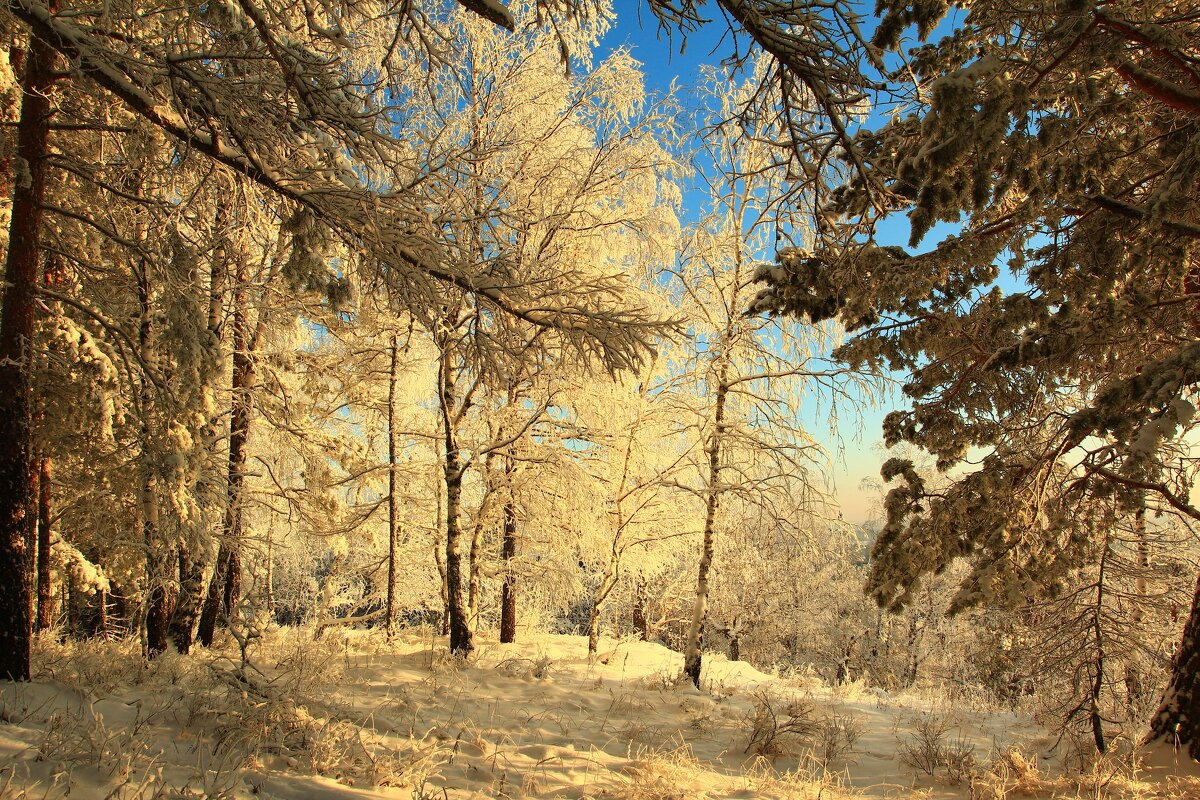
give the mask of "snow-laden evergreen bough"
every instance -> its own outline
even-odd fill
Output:
[[[860,132],[841,157],[866,169],[837,185],[825,210],[824,239],[812,252],[787,251],[757,276],[766,284],[754,308],[843,322],[854,335],[836,354],[846,362],[903,371],[912,409],[891,413],[884,422],[887,443],[912,442],[936,455],[938,468],[960,477],[936,493],[908,460],[888,461],[882,475],[898,484],[887,497],[887,524],[875,545],[868,589],[886,607],[906,605],[924,573],[939,573],[958,557],[973,565],[954,602],[956,608],[982,603],[1014,604],[1059,591],[1068,572],[1090,556],[1102,531],[1087,522],[1111,513],[1130,518],[1144,508],[1200,522],[1200,511],[1193,502],[1195,404],[1200,375],[1200,221],[1196,216],[1200,162],[1200,24],[1194,3],[1173,2],[1069,2],[971,3],[945,38],[913,49],[894,78],[909,95],[907,110],[874,131]],[[1200,595],[1192,607],[1150,738],[1200,753]],[[900,35],[914,22],[925,37],[948,10],[947,4],[911,4],[883,1],[875,45],[900,50]],[[936,222],[961,223],[961,230],[920,254],[876,244],[871,232],[882,215],[907,211],[914,251]]]

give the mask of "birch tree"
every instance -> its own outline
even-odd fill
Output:
[[[751,142],[740,138],[732,122],[757,85],[753,79],[732,86],[715,70],[709,74],[711,105],[708,111],[709,126],[701,145],[712,168],[699,171],[711,199],[711,207],[687,237],[678,272],[679,291],[692,323],[693,353],[686,369],[694,378],[696,399],[691,409],[701,449],[695,462],[696,478],[691,487],[704,502],[696,593],[685,651],[685,674],[699,686],[702,631],[707,614],[709,583],[718,532],[730,530],[721,504],[737,496],[739,503],[772,505],[772,496],[807,491],[814,506],[822,500],[818,475],[824,455],[819,445],[798,425],[801,398],[805,393],[849,396],[845,386],[855,377],[827,363],[823,357],[834,330],[745,313],[752,297],[756,260],[782,235],[805,236],[789,205],[784,205],[786,175],[774,168],[787,153],[780,153],[779,137],[768,121]],[[770,69],[764,60],[757,69]]]

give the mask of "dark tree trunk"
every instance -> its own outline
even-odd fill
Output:
[[[244,251],[239,256],[234,297],[232,390],[227,491],[223,538],[200,618],[198,637],[203,646],[211,646],[218,618],[222,611],[227,619],[233,612],[240,594],[240,543],[242,528],[242,500],[246,452],[252,407],[252,393],[255,377],[249,333],[246,255]]]
[[[398,377],[398,336],[393,335],[390,350],[390,363],[387,407],[389,483],[388,502],[388,538],[386,617],[386,631],[389,639],[393,636],[395,624],[395,606],[398,536],[397,479],[396,392]]]
[[[449,586],[445,558],[446,548],[441,536],[444,530],[443,523],[442,490],[444,486],[444,471],[435,477],[435,503],[436,509],[434,553],[435,563],[439,573],[442,605],[442,611],[439,630],[441,635],[448,635],[450,631]]]
[[[152,428],[152,415],[155,397],[149,379],[143,376],[140,397],[142,419],[140,427],[141,447],[140,503],[143,540],[146,556],[146,576],[148,587],[145,618],[146,649],[149,656],[154,657],[167,650],[170,643],[168,627],[176,602],[176,586],[175,577],[177,558],[173,543],[165,542],[159,523],[159,509],[157,493],[157,478],[153,467]],[[139,265],[137,275],[140,318],[138,343],[142,361],[152,368],[155,361],[152,325],[152,289],[147,263],[143,260]],[[139,240],[145,239],[145,224],[139,224]]]
[[[1173,658],[1170,682],[1165,690],[1161,706],[1151,723],[1148,742],[1164,742],[1180,750],[1193,760],[1200,761],[1200,579],[1198,581],[1190,613],[1184,629],[1180,645]]]
[[[452,450],[447,453],[445,467],[447,498],[446,523],[446,571],[448,598],[450,649],[456,655],[468,655],[474,648],[462,583],[462,532],[459,525],[459,512],[463,477],[457,451]]]
[[[54,625],[54,601],[51,589],[51,569],[50,556],[51,544],[52,464],[50,456],[44,454],[39,461],[38,502],[37,614],[36,619],[38,631],[46,630]]]
[[[179,580],[179,592],[174,612],[168,626],[169,634],[178,652],[186,655],[192,646],[194,631],[200,608],[200,601],[204,587],[204,563],[198,558],[193,558],[186,545],[181,542],[177,548]]]
[[[644,586],[639,582],[637,588],[632,611],[632,624],[634,629],[638,634],[640,641],[649,641],[649,623],[645,611],[645,605]]]
[[[503,521],[501,554],[504,564],[504,578],[501,595],[500,641],[504,643],[512,643],[516,641],[517,619],[517,586],[515,565],[518,541],[517,517],[512,485],[514,468],[512,453],[505,456],[504,469],[507,481],[509,494],[503,506]]]
[[[169,588],[165,576],[156,576],[148,594],[146,616],[146,644],[148,655],[152,658],[166,651],[171,641],[169,625],[174,608],[175,597]]]
[[[31,418],[32,386],[29,355],[34,329],[34,297],[37,286],[42,209],[45,192],[47,143],[51,110],[49,95],[53,81],[53,50],[39,38],[32,38],[22,77],[22,106],[17,132],[17,153],[26,173],[14,183],[3,304],[0,310],[0,443],[0,572],[0,680],[29,680],[32,628],[30,574],[33,567],[29,545],[35,498],[32,494],[33,463]]]

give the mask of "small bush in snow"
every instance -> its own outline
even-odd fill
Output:
[[[813,735],[813,745],[812,756],[822,769],[827,769],[831,764],[845,760],[848,755],[854,751],[855,746],[863,731],[862,723],[856,718],[850,715],[832,714],[821,718],[817,723]]]
[[[913,719],[913,734],[900,738],[898,752],[901,763],[916,771],[920,771],[932,777],[945,762],[947,749],[946,736],[950,728],[950,721],[943,716],[931,713],[922,713]]]
[[[795,699],[781,704],[779,698],[772,698],[767,690],[761,689],[754,694],[754,707],[744,719],[748,734],[748,742],[744,752],[762,756],[770,756],[784,754],[802,742],[811,739],[818,729],[812,706]]]

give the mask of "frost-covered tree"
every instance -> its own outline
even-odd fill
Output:
[[[677,409],[671,397],[677,386],[678,349],[665,345],[660,355],[636,375],[604,386],[589,387],[574,402],[582,435],[598,449],[589,468],[605,506],[602,523],[596,526],[599,536],[589,537],[582,545],[582,560],[599,573],[586,626],[589,655],[597,652],[602,609],[623,582],[643,586],[656,583],[668,554],[681,550],[680,537],[695,537],[698,506],[694,499],[676,487],[690,465],[689,455],[695,446],[695,437],[677,423]]]
[[[854,172],[826,209],[827,237],[815,249],[785,251],[756,305],[818,320],[837,316],[855,335],[837,354],[852,365],[870,364],[905,372],[912,407],[885,420],[886,440],[912,442],[934,454],[943,471],[977,456],[980,463],[936,494],[909,462],[891,461],[884,476],[901,482],[888,496],[888,523],[875,548],[871,590],[885,606],[903,606],[912,596],[920,576],[964,556],[973,566],[954,602],[959,608],[982,602],[1015,602],[1057,590],[1065,573],[1096,554],[1100,531],[1078,524],[1078,509],[1112,501],[1127,520],[1148,508],[1200,519],[1191,497],[1196,462],[1192,447],[1200,331],[1197,321],[1197,143],[1200,139],[1200,56],[1196,15],[1172,2],[1021,5],[970,3],[943,39],[909,50],[893,79],[908,88],[910,102],[877,130],[860,133],[842,155]],[[1196,595],[1150,737],[1200,754],[1200,593]],[[881,2],[875,45],[897,52],[911,23],[926,38],[949,5]],[[869,235],[878,213],[908,211],[914,249],[937,221],[961,224],[961,230],[922,252],[878,246]]]
[[[30,562],[25,533],[32,507],[31,384],[26,359],[32,338],[33,300],[41,241],[53,93],[77,91],[118,107],[165,134],[176,157],[199,155],[246,179],[289,208],[294,236],[319,235],[342,241],[392,284],[398,304],[431,308],[445,286],[467,293],[492,312],[558,331],[561,347],[618,368],[634,364],[645,354],[645,342],[660,324],[632,305],[622,308],[612,302],[626,283],[620,274],[574,274],[565,261],[558,264],[563,280],[526,284],[488,274],[494,262],[447,258],[437,230],[412,188],[425,180],[438,163],[414,163],[394,132],[404,127],[403,106],[384,86],[391,76],[441,59],[440,13],[376,2],[331,3],[315,9],[309,3],[100,3],[23,0],[6,5],[7,18],[26,37],[16,165],[23,169],[15,187],[6,269],[7,285],[0,341],[4,354],[0,414],[12,445],[0,458],[0,568],[4,576],[1,674],[18,680],[27,676],[30,627],[24,575]],[[494,22],[513,27],[513,16],[490,4],[470,4]],[[567,24],[577,8],[545,8],[538,22]],[[79,125],[81,121],[59,113],[55,125]]]
[[[695,477],[689,486],[704,502],[696,596],[685,654],[685,673],[699,686],[701,663],[701,637],[707,612],[709,576],[717,533],[732,529],[720,505],[735,497],[746,506],[776,504],[779,497],[804,493],[813,504],[821,500],[816,474],[824,457],[821,448],[799,424],[801,397],[823,390],[840,392],[845,372],[828,368],[822,357],[833,330],[827,326],[745,313],[754,291],[752,281],[758,261],[787,227],[792,235],[804,237],[803,223],[780,201],[788,192],[785,173],[775,167],[789,156],[784,134],[769,120],[754,129],[752,139],[742,138],[733,120],[759,87],[754,74],[743,83],[732,83],[716,69],[708,75],[710,105],[705,111],[704,157],[699,172],[712,204],[686,237],[676,273],[681,307],[688,314],[693,351],[683,368],[694,383],[687,424],[694,426],[699,447],[694,459]],[[770,70],[770,61],[762,58],[755,70]]]
[[[657,238],[668,240],[675,228],[670,177],[674,162],[658,140],[658,128],[667,124],[663,107],[647,100],[637,65],[623,50],[580,74],[564,75],[556,40],[535,27],[514,37],[471,15],[455,14],[449,30],[461,59],[442,64],[413,86],[396,88],[430,98],[426,106],[414,109],[410,128],[425,131],[415,162],[443,169],[419,184],[440,247],[467,270],[484,270],[498,284],[527,287],[545,308],[563,291],[585,297],[610,296],[614,304],[650,310],[635,282],[637,260]],[[470,652],[469,599],[463,595],[465,536],[462,501],[467,470],[485,468],[488,456],[516,443],[548,409],[554,398],[525,389],[535,377],[570,360],[573,334],[497,313],[473,293],[450,285],[439,290],[438,300],[412,312],[438,348],[438,400],[442,414],[442,452],[446,493],[446,557],[452,650]],[[486,398],[512,395],[509,414],[528,405],[522,418],[493,426],[494,438],[480,435],[487,426],[468,427],[473,417],[486,411]],[[604,28],[599,22],[582,26],[571,37],[580,48],[590,45]],[[647,326],[641,336],[653,335],[654,326]]]

